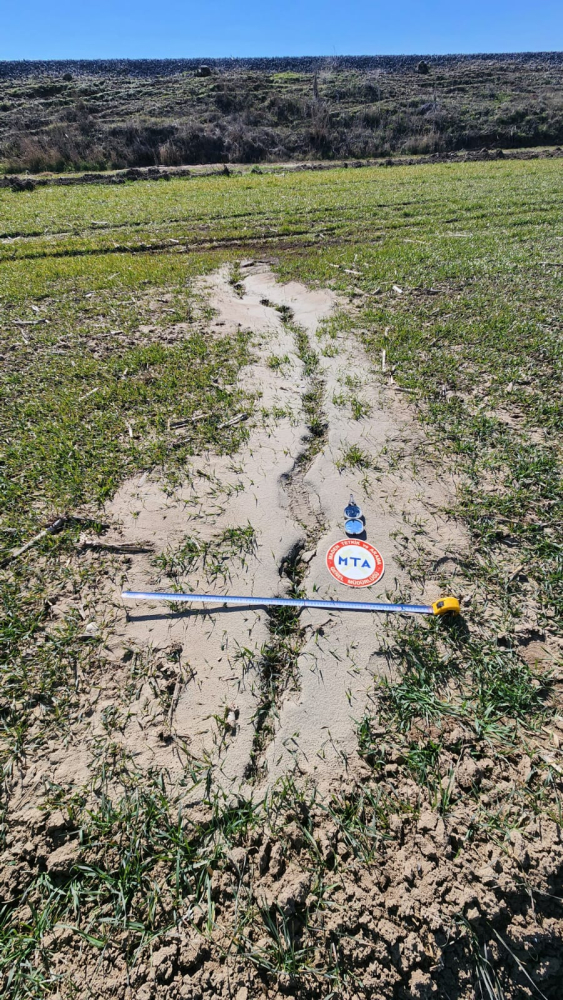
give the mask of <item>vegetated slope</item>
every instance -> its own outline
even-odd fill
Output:
[[[486,147],[517,147],[563,143],[562,53],[469,56],[336,58],[332,59],[213,60],[205,64],[210,75],[202,77],[196,60],[16,63],[0,63],[0,158],[6,169],[35,171],[221,162],[254,162],[285,159],[380,156],[398,152],[425,153]]]
[[[561,715],[562,528],[561,453],[561,168],[556,161],[437,164],[426,169],[352,170],[201,179],[0,193],[3,239],[0,246],[2,558],[57,514],[71,514],[61,533],[44,539],[0,570],[2,773],[0,964],[2,993],[11,1000],[49,995],[181,1000],[341,996],[398,1000],[561,997],[563,726]],[[207,763],[186,755],[185,789],[171,788],[165,770],[128,756],[123,732],[136,689],[147,681],[149,710],[168,718],[186,661],[175,646],[111,661],[112,620],[96,621],[101,589],[127,571],[128,553],[104,549],[99,505],[129,476],[159,467],[177,482],[206,451],[236,452],[248,425],[235,421],[243,409],[261,417],[236,380],[251,354],[245,331],[233,340],[199,308],[190,279],[230,261],[232,286],[244,292],[240,262],[258,251],[275,255],[280,278],[332,286],[348,303],[303,357],[314,377],[320,357],[333,358],[343,335],[369,352],[388,406],[402,406],[429,423],[425,447],[412,454],[399,439],[386,455],[351,449],[341,459],[355,463],[377,493],[387,463],[420,467],[429,462],[460,487],[454,511],[472,537],[470,550],[435,564],[427,550],[423,523],[407,516],[396,541],[416,593],[438,568],[445,592],[462,576],[464,619],[453,629],[438,621],[391,621],[378,658],[393,668],[357,727],[358,750],[365,763],[326,795],[288,778],[264,797],[259,784],[247,798],[223,800]],[[91,783],[78,784],[73,767],[88,718],[101,709],[101,724],[91,743]],[[353,422],[365,420],[360,389],[352,378],[332,400]],[[277,656],[264,663],[274,679],[299,621],[277,620]],[[311,433],[323,418],[313,392],[308,397]],[[68,781],[53,778],[62,761],[68,763]]]

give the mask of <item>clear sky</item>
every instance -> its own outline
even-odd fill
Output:
[[[0,59],[137,58],[367,54],[420,54],[563,50],[563,0],[367,0],[159,0],[4,0],[0,21]]]

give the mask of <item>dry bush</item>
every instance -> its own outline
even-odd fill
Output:
[[[6,163],[7,171],[11,173],[28,171],[34,173],[46,171],[58,171],[66,169],[64,159],[60,151],[45,141],[24,137],[16,142],[8,154]]]
[[[266,130],[249,127],[242,119],[233,122],[226,130],[226,146],[230,162],[250,163],[264,160],[272,143],[271,133]]]
[[[107,155],[100,145],[92,141],[87,137],[81,137],[67,133],[63,128],[52,129],[48,135],[37,138],[23,137],[16,140],[5,154],[7,172],[14,173],[23,172],[38,173],[47,171],[58,172],[80,169],[103,169],[108,166]]]
[[[446,144],[443,137],[438,133],[433,131],[431,132],[411,137],[404,142],[402,149],[405,153],[416,155],[429,154],[439,152],[444,152],[446,148]]]
[[[217,128],[207,129],[193,125],[189,125],[178,131],[158,147],[158,160],[161,164],[169,166],[215,162],[225,162],[228,158],[225,145],[225,139]]]

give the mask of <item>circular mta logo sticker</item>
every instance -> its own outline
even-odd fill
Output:
[[[373,585],[381,579],[384,573],[384,563],[383,558],[376,548],[364,541],[352,539],[343,539],[333,544],[327,552],[326,561],[328,570],[339,582],[351,587],[364,587]]]

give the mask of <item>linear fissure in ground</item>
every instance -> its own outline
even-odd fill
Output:
[[[291,471],[281,478],[292,515],[303,531],[303,535],[282,558],[279,567],[280,576],[289,581],[288,596],[297,598],[305,596],[302,589],[308,566],[302,558],[303,551],[315,547],[326,525],[321,511],[310,517],[304,516],[304,507],[313,513],[304,478],[327,439],[328,427],[324,409],[325,382],[318,374],[320,361],[318,353],[312,347],[307,333],[302,327],[293,324],[291,311],[285,306],[277,310],[282,312],[284,323],[294,335],[297,352],[309,384],[302,396],[302,404],[307,423],[308,434],[304,448],[297,457]],[[300,687],[298,661],[305,639],[305,632],[300,623],[301,608],[279,607],[268,611],[268,625],[269,639],[261,652],[259,667],[260,699],[254,718],[254,735],[249,762],[245,770],[246,780],[257,780],[264,772],[263,754],[274,734],[275,716],[284,695],[290,689],[298,691]]]

